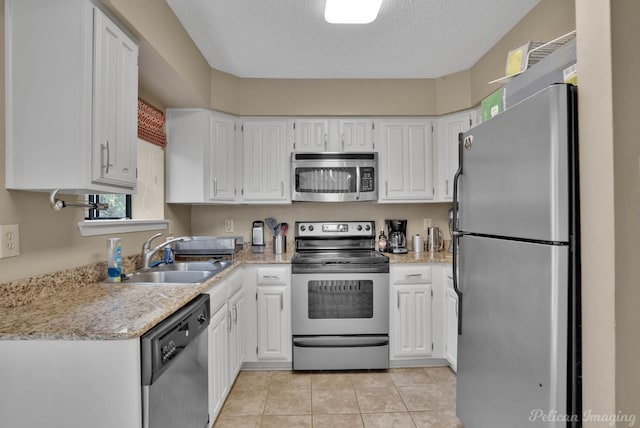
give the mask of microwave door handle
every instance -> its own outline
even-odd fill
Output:
[[[356,167],[356,200],[359,200],[360,198],[360,174],[360,167]]]

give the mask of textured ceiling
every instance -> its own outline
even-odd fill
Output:
[[[241,77],[270,78],[434,78],[470,68],[482,56],[537,4],[540,0],[383,0],[378,18],[373,23],[364,25],[330,24],[324,21],[324,0],[166,0],[211,66],[219,70]]]

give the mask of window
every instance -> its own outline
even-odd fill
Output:
[[[131,204],[131,195],[117,194],[94,194],[92,195],[86,195],[84,200],[88,203],[104,203],[108,204],[108,210],[85,209],[85,220],[108,219],[132,219]]]

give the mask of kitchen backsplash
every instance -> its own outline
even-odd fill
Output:
[[[408,242],[413,234],[419,234],[426,238],[426,231],[423,227],[423,218],[431,218],[434,226],[438,226],[442,231],[444,239],[450,239],[448,228],[447,215],[451,203],[423,204],[384,204],[360,202],[344,203],[324,203],[302,202],[289,205],[227,205],[192,206],[191,228],[193,235],[242,236],[248,244],[251,239],[251,226],[253,221],[273,217],[279,222],[289,223],[290,229],[288,240],[293,240],[293,228],[295,221],[328,220],[375,220],[377,229],[376,236],[384,226],[384,219],[408,219],[407,228]],[[225,232],[225,220],[233,220],[233,232]],[[265,232],[265,238],[268,242],[272,237],[267,228]]]

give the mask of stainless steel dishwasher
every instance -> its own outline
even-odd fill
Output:
[[[209,421],[208,406],[208,339],[207,328],[210,318],[209,295],[200,295],[143,335],[141,341],[143,420],[143,428],[202,428],[207,426]]]

